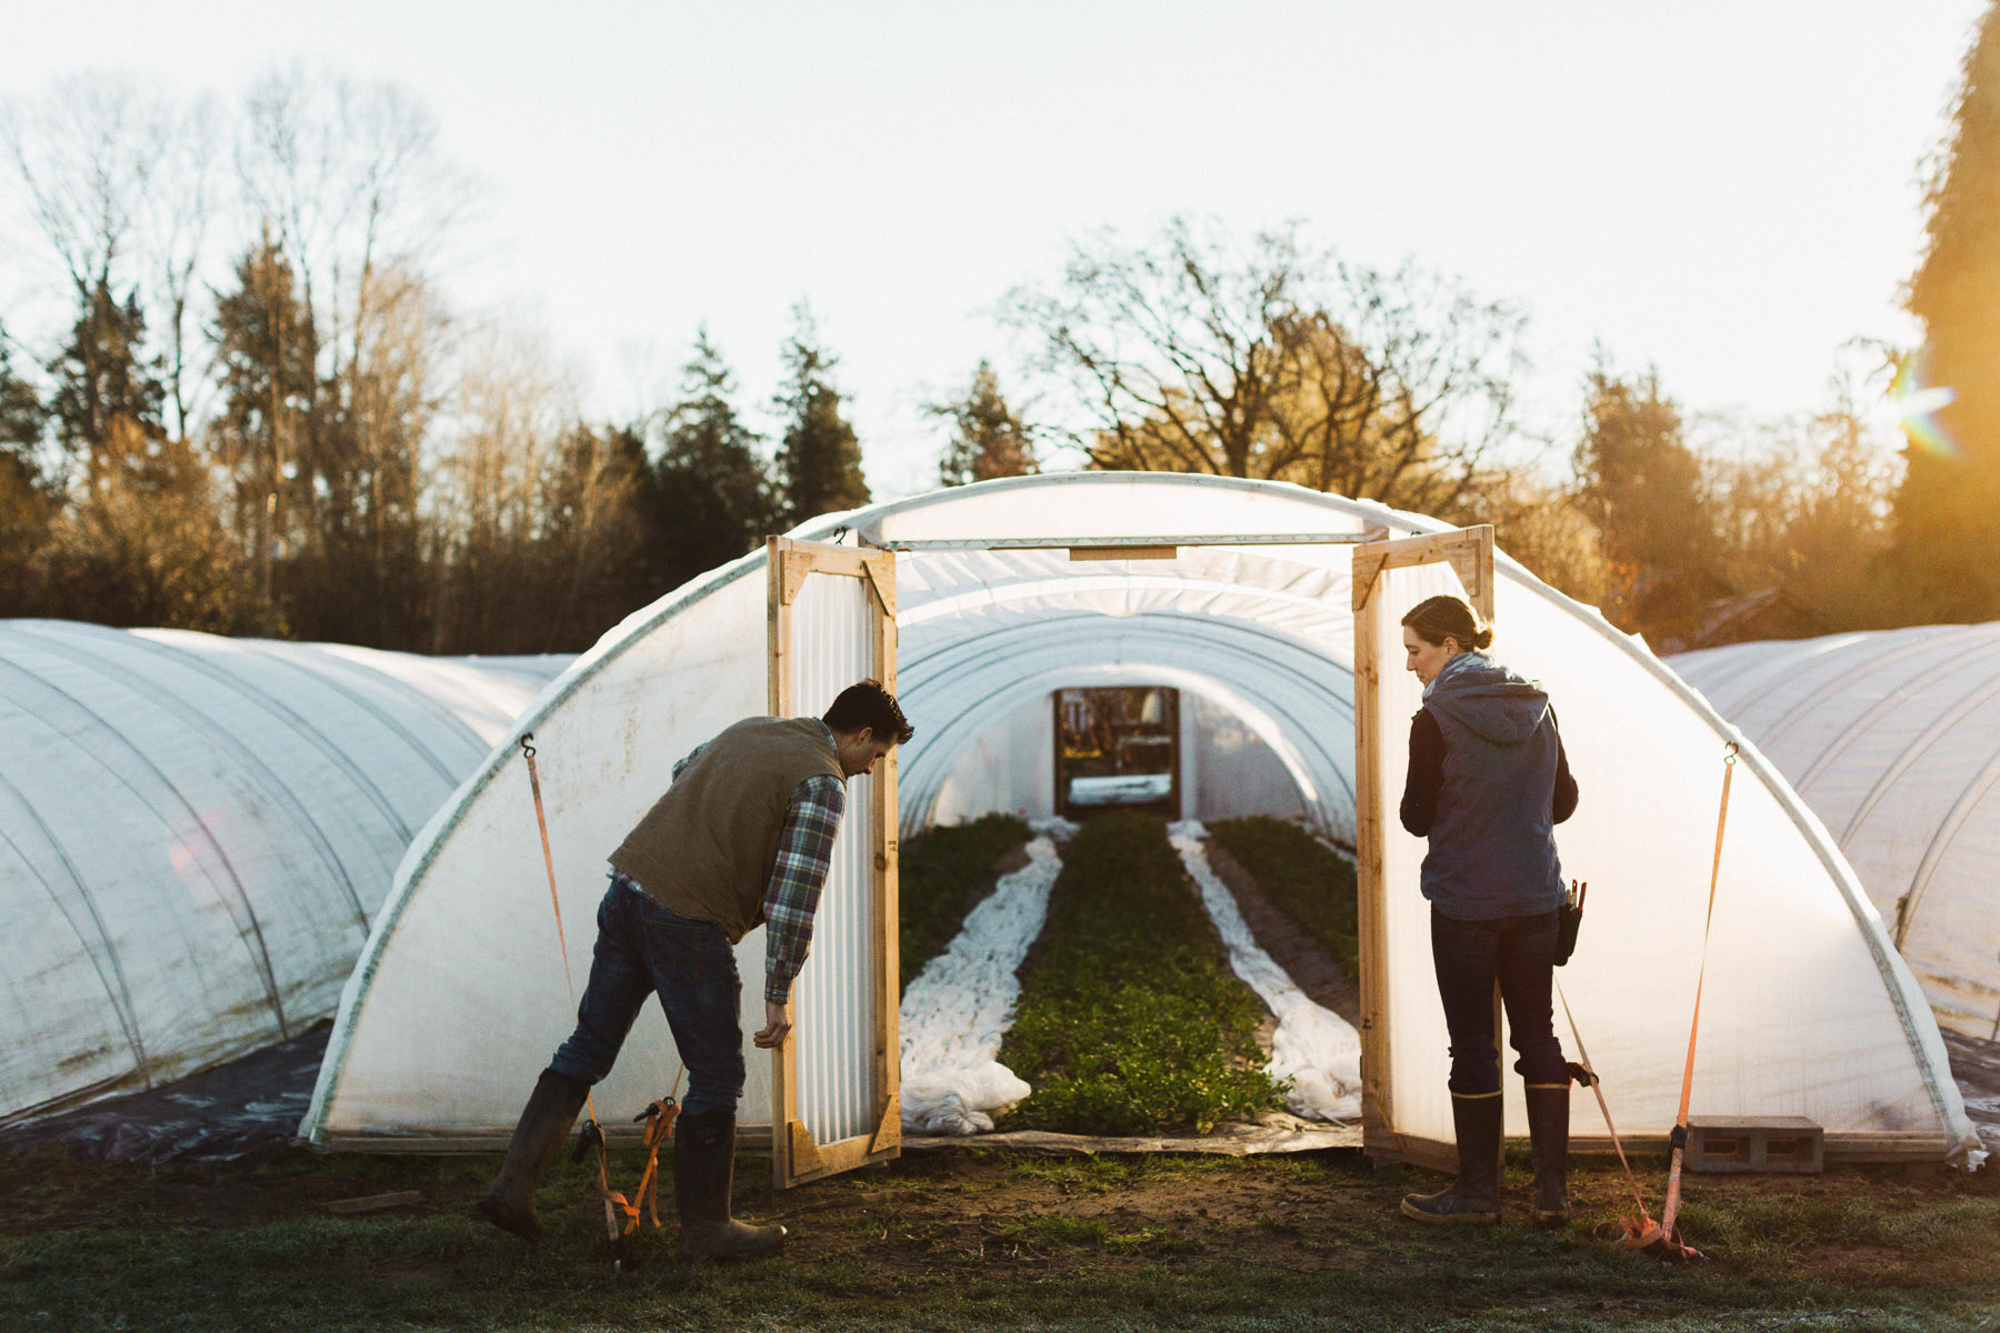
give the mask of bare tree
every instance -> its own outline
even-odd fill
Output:
[[[181,103],[116,75],[59,81],[40,97],[16,100],[0,111],[0,146],[20,187],[19,198],[75,300],[84,304],[100,290],[123,301],[136,294],[146,313],[145,323],[159,342],[173,438],[186,442],[195,414],[194,398],[204,377],[195,310],[209,232],[219,208],[214,167],[219,131],[218,111],[210,98]]]
[[[178,108],[162,103],[157,114],[159,155],[142,205],[144,246],[159,314],[153,325],[165,337],[164,361],[175,439],[187,441],[208,375],[194,302],[200,296],[212,227],[221,206],[218,159],[221,142],[220,110],[214,100],[204,97]]]
[[[366,84],[293,66],[259,81],[244,104],[234,159],[242,199],[297,271],[296,293],[314,344],[313,373],[299,423],[296,484],[271,491],[288,511],[278,516],[280,529],[297,529],[312,545],[325,605],[315,621],[363,642],[402,642],[421,611],[384,592],[392,587],[407,600],[421,562],[419,453],[431,419],[448,393],[440,381],[445,324],[433,289],[434,268],[476,192],[466,176],[444,159],[430,112],[393,84]],[[379,590],[364,595],[347,573],[358,567]],[[351,622],[357,605],[371,610],[367,624]]]
[[[1480,302],[1455,281],[1408,264],[1387,273],[1302,247],[1293,228],[1261,234],[1240,248],[1219,230],[1175,219],[1152,245],[1134,248],[1108,232],[1075,247],[1059,285],[1015,289],[1002,304],[1002,320],[1036,339],[1030,370],[1054,377],[1067,388],[1083,422],[1066,433],[1096,467],[1186,471],[1289,480],[1354,496],[1438,510],[1462,500],[1500,443],[1512,436],[1512,384],[1524,366],[1518,345],[1524,317],[1506,303]]]
[[[327,380],[336,382],[360,352],[375,269],[391,263],[429,273],[477,195],[471,179],[447,160],[438,145],[436,122],[426,108],[393,83],[363,84],[295,66],[260,80],[245,103],[235,161],[239,185],[249,210],[270,223],[301,269],[302,300],[322,337]]]
[[[128,288],[136,282],[135,240],[156,164],[163,148],[161,125],[152,109],[127,80],[78,77],[57,82],[43,98],[11,100],[0,112],[0,144],[21,187],[20,197],[30,219],[52,252],[76,298],[85,299],[100,286]]]

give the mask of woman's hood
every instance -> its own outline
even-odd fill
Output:
[[[1491,743],[1514,746],[1523,742],[1537,729],[1549,705],[1545,691],[1479,652],[1464,652],[1452,658],[1424,691],[1424,705],[1440,716],[1450,719]]]

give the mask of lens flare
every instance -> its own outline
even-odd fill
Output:
[[[1938,413],[1956,399],[1956,391],[1947,386],[1934,386],[1927,382],[1925,352],[1920,349],[1905,358],[1890,389],[1890,401],[1908,438],[1921,449],[1938,457],[1956,459],[1963,457],[1963,451],[1937,418]]]

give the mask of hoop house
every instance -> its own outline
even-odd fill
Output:
[[[1854,868],[1943,1026],[1986,1039],[2000,1036],[2000,820],[2000,623],[1971,626],[1932,626],[1783,642],[1747,643],[1678,656],[1672,664],[1763,749],[1817,815]]]
[[[300,1032],[331,1013],[409,840],[566,659],[436,659],[331,645],[234,640],[180,631],[123,631],[67,621],[0,621],[0,933],[11,954],[0,988],[0,1121],[44,1113],[112,1092],[168,1081]]]
[[[1168,474],[1069,474],[985,483],[820,518],[792,536],[895,551],[900,693],[918,736],[900,757],[901,829],[979,811],[964,777],[983,745],[984,800],[1009,809],[1007,725],[1055,690],[1084,685],[1169,685],[1230,715],[1283,767],[1306,819],[1333,833],[1355,826],[1353,559],[1356,542],[1450,532],[1433,519],[1278,484]],[[1584,804],[1558,836],[1566,870],[1595,884],[1585,942],[1561,979],[1621,1126],[1659,1131],[1673,1121],[1698,969],[1724,747],[1736,733],[1643,646],[1501,557],[1493,594],[1501,658],[1545,684],[1557,702]],[[511,744],[500,746],[415,842],[347,990],[304,1132],[319,1146],[488,1144],[503,1140],[537,1071],[569,1028],[571,1012],[524,771]],[[1825,1127],[1833,1153],[1943,1157],[1976,1147],[1927,1006],[1838,850],[1772,767],[1748,749],[1737,781],[1708,961],[1694,1110],[1709,1115],[1807,1115]],[[761,551],[714,571],[620,624],[551,686],[518,726],[537,737],[569,957],[587,958],[606,855],[667,784],[672,762],[731,720],[766,709],[766,557]],[[1367,1072],[1379,1154],[1424,1157],[1450,1141],[1445,1039],[1416,877],[1421,845],[1387,828],[1382,943],[1364,958],[1363,988],[1380,990],[1390,1028],[1382,1067]],[[677,1065],[664,1023],[649,1006],[599,1101],[615,1124],[670,1086]],[[1379,771],[1399,785],[1414,694],[1392,657],[1381,670]],[[1384,573],[1382,614],[1459,582],[1449,566]],[[749,1032],[761,1025],[762,935],[740,946]],[[764,1062],[752,1058],[742,1121],[770,1121],[771,1090]],[[806,969],[840,965],[816,950]]]

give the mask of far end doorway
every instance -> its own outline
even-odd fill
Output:
[[[1062,689],[1053,693],[1055,732],[1055,793],[1057,809],[1065,818],[1082,819],[1109,809],[1137,810],[1177,820],[1181,814],[1181,709],[1178,689],[1155,686]]]

